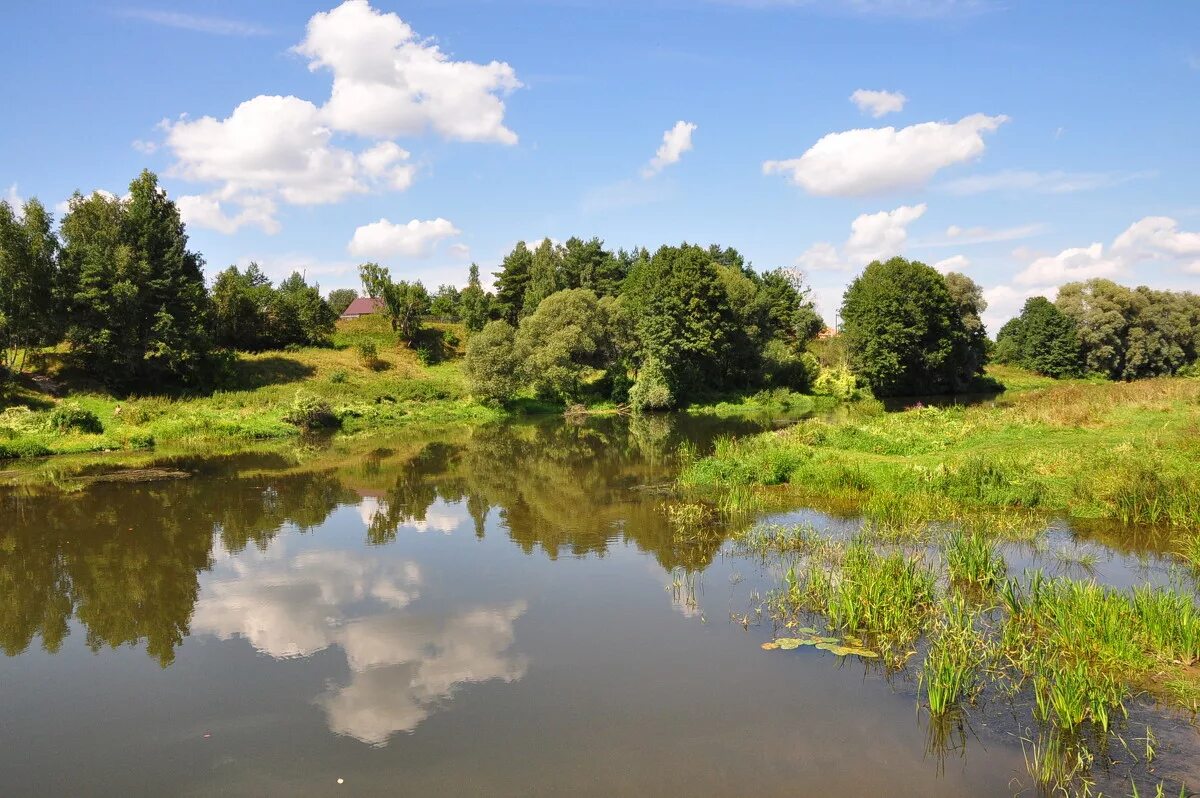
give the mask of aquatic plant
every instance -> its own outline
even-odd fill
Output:
[[[919,684],[925,693],[930,711],[935,716],[943,715],[972,692],[977,671],[982,664],[987,650],[987,643],[975,627],[975,619],[963,597],[955,596],[943,600],[939,617],[919,677]]]
[[[943,550],[951,580],[957,583],[969,585],[988,590],[995,588],[1006,576],[1007,568],[1003,558],[996,550],[983,533],[978,531],[968,532],[958,529],[948,536]]]

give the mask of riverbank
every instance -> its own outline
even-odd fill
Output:
[[[382,316],[340,322],[329,346],[254,353],[237,353],[222,387],[208,394],[118,397],[73,373],[61,351],[39,354],[37,368],[21,382],[7,409],[0,412],[0,460],[113,452],[230,452],[266,442],[300,440],[305,430],[288,419],[297,403],[314,400],[328,404],[339,436],[354,436],[396,429],[432,429],[458,425],[473,426],[521,416],[561,414],[566,408],[523,396],[504,409],[472,400],[462,366],[467,331],[459,324],[432,324],[442,348],[435,362],[423,363],[417,352],[398,342]],[[688,408],[689,413],[721,417],[799,417],[828,410],[840,403],[837,399],[777,390],[740,397],[716,397]],[[609,402],[581,409],[586,414],[617,413],[622,409]]]
[[[885,413],[871,403],[861,403],[836,420],[811,420],[780,431],[743,439],[720,441],[712,455],[690,461],[679,478],[685,488],[702,491],[739,491],[768,496],[774,491],[852,502],[873,520],[898,524],[955,518],[982,508],[1040,511],[1071,516],[1196,528],[1200,521],[1200,379],[1162,378],[1131,383],[1090,383],[1075,381],[1011,391],[991,402],[971,407],[915,407],[903,413]]]

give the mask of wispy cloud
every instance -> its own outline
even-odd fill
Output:
[[[267,27],[241,20],[191,14],[154,9],[134,8],[123,8],[114,12],[119,16],[169,27],[216,35],[249,37],[270,35],[274,32]]]
[[[1046,224],[1034,223],[1007,228],[989,228],[980,226],[964,228],[953,224],[945,230],[944,237],[912,242],[912,246],[925,248],[956,247],[978,244],[1001,242],[1025,239],[1041,234],[1046,230]]]
[[[854,14],[868,17],[933,18],[971,16],[991,10],[994,6],[993,0],[834,0],[827,2],[820,0],[708,0],[712,2],[725,5],[764,9],[779,8],[806,8],[817,11]]]
[[[1028,170],[1006,170],[995,173],[971,176],[945,182],[938,186],[940,190],[957,195],[968,195],[996,191],[1022,191],[1047,194],[1059,194],[1108,188],[1133,181],[1155,177],[1157,173],[1153,171],[1129,172],[1084,172],[1074,173],[1062,171],[1040,172]]]

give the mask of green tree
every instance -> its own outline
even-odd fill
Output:
[[[495,273],[496,305],[501,318],[507,321],[512,325],[516,324],[521,315],[532,264],[532,253],[523,241],[519,241],[515,246],[511,253],[504,258],[500,271]]]
[[[697,246],[685,244],[677,247],[663,246],[650,259],[640,259],[634,266],[624,284],[623,293],[636,331],[637,347],[634,360],[641,368],[652,362],[675,401],[685,401],[699,389],[726,387],[738,369],[732,358],[740,330],[717,265],[707,251]]]
[[[55,343],[61,335],[62,321],[59,284],[61,279],[58,241],[54,234],[52,217],[37,199],[25,202],[19,219],[7,202],[0,201],[0,387],[5,382],[5,374],[20,373],[26,364],[29,350]]]
[[[772,337],[778,338],[798,348],[802,348],[815,338],[825,326],[824,321],[817,312],[811,297],[811,291],[806,284],[802,273],[797,269],[780,268],[766,273],[762,278],[761,292],[766,310],[766,325]]]
[[[257,264],[251,262],[243,273],[235,264],[217,275],[212,289],[214,340],[219,346],[252,351],[256,351],[270,347],[270,338],[267,328],[266,308],[273,293],[269,279],[262,273]]]
[[[420,281],[412,282],[387,282],[385,287],[383,297],[392,328],[402,340],[411,343],[415,340],[420,331],[422,318],[429,313],[431,302],[428,292]]]
[[[624,263],[604,248],[603,241],[595,237],[585,242],[577,237],[570,237],[562,250],[562,261],[559,280],[561,288],[588,288],[601,297],[616,294],[625,275]]]
[[[472,395],[484,402],[501,403],[511,400],[519,387],[519,365],[515,352],[515,330],[507,321],[499,320],[487,324],[469,340],[464,364],[464,369]]]
[[[430,313],[434,316],[448,320],[457,321],[459,317],[460,292],[452,284],[442,284],[431,298]]]
[[[300,273],[294,272],[282,282],[275,292],[274,303],[279,309],[280,315],[286,315],[288,322],[286,326],[281,324],[274,333],[275,345],[280,348],[290,344],[319,345],[327,343],[334,330],[338,316],[322,296],[318,285],[309,285]]]
[[[988,305],[983,296],[983,289],[968,276],[955,272],[949,272],[944,277],[950,295],[959,311],[967,337],[963,356],[965,370],[971,374],[981,373],[988,360],[988,343],[986,329],[981,317]]]
[[[463,322],[469,331],[475,332],[482,329],[487,322],[490,309],[488,295],[484,292],[480,283],[479,267],[473,262],[470,267],[468,285],[460,294],[460,312]]]
[[[369,262],[360,265],[358,270],[364,291],[369,298],[376,299],[383,298],[386,286],[391,283],[390,273],[388,269],[374,262]]]
[[[1038,296],[1027,300],[1020,315],[1006,323],[997,336],[996,357],[998,361],[1018,365],[1044,375],[1057,378],[1076,376],[1081,372],[1081,362],[1076,324],[1072,318],[1064,313],[1046,298]]]
[[[846,337],[852,367],[861,379],[879,396],[954,392],[964,389],[979,367],[970,355],[969,336],[963,324],[962,313],[949,291],[943,276],[927,265],[897,257],[884,262],[874,261],[849,286],[842,304],[843,333]]]
[[[195,384],[204,378],[211,344],[209,326],[210,304],[202,276],[203,258],[187,249],[187,236],[176,205],[159,189],[155,174],[145,171],[131,183],[129,200],[109,199],[97,193],[86,199],[77,194],[62,224],[64,267],[75,280],[68,334],[74,353],[94,376],[115,387],[126,389],[159,387],[167,383]]]
[[[562,262],[562,254],[549,238],[545,238],[532,254],[529,278],[525,291],[521,312],[522,317],[532,314],[542,300],[559,290],[558,277]]]
[[[586,377],[608,367],[616,358],[611,342],[608,312],[591,289],[569,289],[554,293],[541,302],[533,313],[522,320],[515,337],[515,352],[524,381],[532,385],[540,396],[567,402],[576,401],[582,398]]]
[[[328,294],[327,301],[331,309],[337,316],[341,316],[353,301],[358,298],[358,293],[355,289],[343,288],[341,289],[335,289]]]

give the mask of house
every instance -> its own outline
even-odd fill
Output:
[[[355,319],[364,316],[380,312],[384,309],[384,302],[381,298],[360,297],[353,300],[340,317],[342,319]]]

